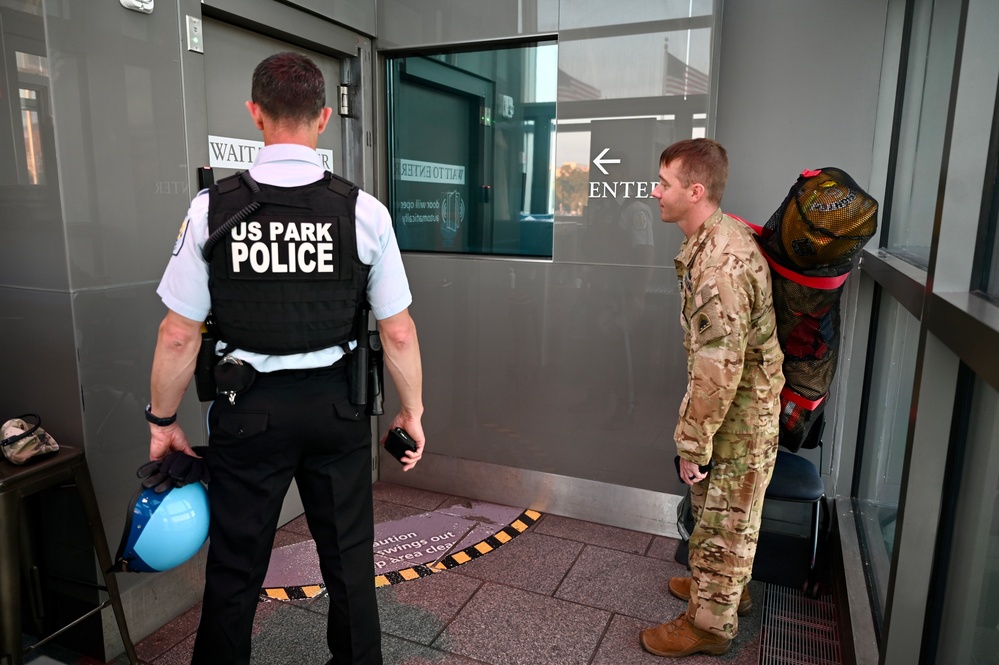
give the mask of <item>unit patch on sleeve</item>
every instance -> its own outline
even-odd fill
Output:
[[[189,220],[186,216],[179,230],[172,252],[172,256],[177,256],[182,248],[189,224]]]

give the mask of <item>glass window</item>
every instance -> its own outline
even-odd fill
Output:
[[[931,237],[938,192],[957,39],[960,3],[937,0],[915,3],[904,88],[900,127],[888,233],[887,250],[922,268],[928,268]]]
[[[870,576],[872,606],[876,608],[879,624],[885,608],[907,436],[919,337],[919,321],[897,302],[883,293],[879,316],[863,437],[863,452],[861,456],[853,495],[862,545]]]
[[[999,393],[979,378],[974,387],[962,475],[958,487],[957,505],[944,604],[941,613],[940,639],[936,663],[972,663],[978,665],[999,665],[999,566]]]
[[[619,5],[606,5],[598,12],[607,21],[590,26],[591,16],[573,3],[572,20],[592,27],[560,33],[558,76],[558,147],[556,155],[556,259],[561,261],[641,266],[672,266],[679,230],[659,223],[658,202],[651,196],[657,180],[658,160],[663,150],[677,140],[709,136],[712,120],[709,116],[715,84],[711,77],[715,57],[715,8],[712,2],[682,3],[667,2],[629,12]],[[654,54],[635,67],[635,52]],[[646,8],[655,15],[646,22]],[[622,23],[622,17],[632,17],[632,22]],[[644,21],[633,22],[639,14]],[[562,23],[569,19],[563,11]]]
[[[990,208],[983,221],[985,225],[980,236],[985,239],[976,248],[976,258],[972,291],[984,291],[987,296],[995,302],[999,303],[999,94],[997,94],[996,104],[993,116],[992,136],[990,150],[991,172],[987,173],[985,196],[989,198]]]
[[[555,105],[557,86],[557,47],[553,42],[514,47],[394,57],[387,60],[389,160],[391,166],[389,197],[399,243],[402,250],[524,256],[548,258],[552,257],[555,186]]]
[[[999,233],[996,232],[999,227],[999,219],[993,217],[991,229],[992,244],[991,251],[991,268],[987,286],[987,294],[995,301],[999,301]]]

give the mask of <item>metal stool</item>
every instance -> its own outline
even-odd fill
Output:
[[[19,665],[23,664],[22,641],[20,534],[20,499],[69,480],[75,483],[88,523],[105,585],[99,588],[107,592],[109,598],[100,605],[70,624],[46,637],[32,648],[37,648],[71,627],[99,612],[110,604],[113,609],[122,641],[131,665],[138,665],[138,660],[129,635],[115,577],[104,573],[112,563],[94,490],[83,450],[75,447],[60,446],[59,452],[18,467],[0,460],[0,662],[4,665]]]

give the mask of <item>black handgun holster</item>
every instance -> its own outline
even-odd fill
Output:
[[[220,359],[216,351],[217,341],[209,327],[203,327],[201,344],[196,361],[194,380],[198,399],[203,402],[215,400],[217,389],[214,373],[214,369]]]

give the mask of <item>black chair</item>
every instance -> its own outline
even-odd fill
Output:
[[[808,569],[813,569],[816,562],[820,529],[820,517],[824,495],[824,485],[818,470],[812,462],[801,456],[782,450],[778,452],[772,478],[766,493],[765,502],[777,501],[812,504],[810,527],[811,557]]]
[[[754,566],[754,578],[780,585],[802,589],[810,595],[816,592],[822,571],[818,570],[820,536],[823,532],[822,516],[826,507],[824,499],[824,484],[818,469],[809,459],[790,451],[782,449],[777,454],[773,474],[765,496],[763,519]],[[778,526],[787,521],[774,516],[789,508],[780,504],[809,504],[808,539],[803,543],[801,538],[782,533]],[[821,447],[825,426],[824,414],[820,412],[801,447],[808,449]],[[795,514],[796,528],[801,529],[801,518]],[[807,544],[807,552],[802,546]]]
[[[107,600],[75,621],[45,637],[22,653],[21,563],[21,499],[66,482],[75,484],[90,528],[91,536],[101,571],[107,570],[112,563],[97,501],[83,450],[75,447],[61,446],[58,452],[19,467],[0,460],[0,662],[4,665],[21,665],[25,654],[36,649],[71,627],[101,611],[109,605],[113,608],[120,635],[130,664],[137,665],[138,659],[129,635],[115,577],[102,573],[105,585],[98,587],[109,595]]]

